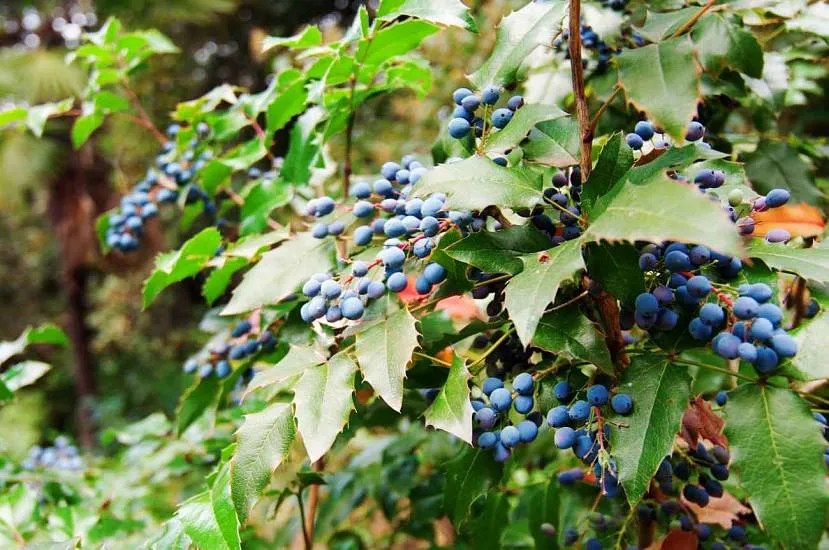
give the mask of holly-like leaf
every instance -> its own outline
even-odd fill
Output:
[[[230,494],[230,467],[225,463],[220,466],[210,489],[196,495],[183,503],[176,513],[176,517],[183,527],[185,533],[200,547],[233,550],[241,550],[241,541],[239,533],[239,524]]]
[[[354,390],[354,376],[357,370],[357,364],[345,353],[339,353],[320,365],[306,369],[294,387],[294,403],[298,429],[311,462],[315,462],[328,451],[345,425],[353,408],[352,394]]]
[[[202,287],[202,294],[208,304],[211,304],[224,293],[228,286],[234,273],[240,270],[249,264],[249,261],[240,257],[229,257],[223,260],[222,264],[211,271],[204,283]]]
[[[288,182],[299,184],[306,184],[310,178],[312,167],[316,164],[321,151],[318,136],[316,130],[317,125],[323,117],[323,111],[318,108],[311,108],[298,118],[291,130],[288,151],[285,157],[280,175]]]
[[[647,113],[648,117],[675,139],[683,140],[687,125],[695,114],[700,96],[700,81],[691,41],[687,37],[668,40],[638,48],[624,50],[617,58],[619,70],[619,84],[623,89],[629,102],[634,104],[636,108]]]
[[[262,411],[246,415],[244,422],[237,432],[237,446],[230,462],[231,492],[234,505],[239,518],[242,523],[246,521],[249,511],[259,498],[277,467],[283,462],[295,440],[296,430],[293,412],[290,404],[274,403]]]
[[[410,19],[390,26],[378,31],[369,39],[364,39],[360,42],[356,56],[365,66],[376,66],[394,57],[402,55],[414,49],[427,37],[438,31],[439,27],[427,21],[414,19]]]
[[[448,208],[466,210],[482,210],[488,206],[495,205],[504,208],[532,207],[540,201],[542,184],[540,175],[518,168],[504,168],[485,157],[476,155],[462,161],[440,165],[428,171],[413,189],[415,196],[423,196],[432,193],[441,192],[447,195],[446,203]]]
[[[406,368],[418,343],[418,335],[415,319],[407,309],[403,308],[357,334],[356,341],[356,349],[359,365],[364,377],[384,401],[394,410],[399,411],[402,405],[403,389],[403,381],[406,375]]]
[[[710,13],[703,17],[697,24],[692,36],[699,53],[700,61],[708,71],[719,72],[724,65],[728,65],[753,78],[761,78],[763,70],[763,53],[762,48],[753,34],[731,23],[719,13]]]
[[[581,240],[573,240],[546,251],[520,256],[524,266],[523,271],[511,279],[505,288],[505,305],[522,343],[526,346],[530,344],[539,322],[546,308],[555,298],[562,282],[575,276],[578,271],[584,268],[581,252]]]
[[[306,81],[303,79],[299,79],[291,85],[280,91],[268,106],[267,111],[266,125],[268,134],[272,135],[276,132],[284,127],[294,116],[298,115],[304,111],[307,103],[308,95],[306,88]]]
[[[221,313],[225,315],[239,314],[269,304],[275,304],[293,292],[315,273],[327,271],[332,265],[333,255],[333,242],[329,239],[316,239],[309,233],[300,233],[277,248],[263,254],[259,263],[246,273],[242,281],[234,291],[231,300]]]
[[[674,181],[664,176],[659,176],[642,185],[625,182],[603,211],[586,230],[585,235],[591,240],[660,242],[667,240],[703,244],[724,254],[739,255],[742,248],[740,238],[733,224],[719,205],[712,202],[698,191],[695,186]]]
[[[326,358],[311,348],[291,344],[288,352],[278,363],[265,369],[258,369],[254,377],[248,385],[246,390],[246,394],[265,387],[283,382],[294,376],[302,374],[306,370],[326,362]]]
[[[515,274],[523,270],[523,262],[517,257],[521,254],[537,252],[547,249],[551,243],[549,238],[530,224],[512,227],[494,232],[485,231],[474,233],[450,245],[444,249],[446,254],[456,260],[477,267],[486,272]]]
[[[549,166],[562,167],[570,166],[578,163],[578,153],[580,145],[579,129],[577,121],[571,118],[559,118],[538,123],[535,127],[530,130],[527,140],[522,145],[525,160]]]
[[[829,283],[829,248],[822,247],[804,248],[796,248],[780,243],[769,243],[763,239],[753,239],[748,248],[748,256],[760,260],[771,269],[793,273],[813,282],[825,284]]]
[[[318,26],[311,25],[294,35],[289,37],[276,37],[268,36],[262,40],[261,49],[261,53],[265,53],[275,48],[282,47],[293,49],[303,49],[321,45],[322,43],[322,34]]]
[[[595,218],[600,212],[593,212],[593,206],[597,200],[604,195],[627,174],[634,161],[632,149],[626,143],[622,133],[616,133],[607,142],[599,155],[596,165],[584,186],[582,193],[582,208],[589,213],[591,218]]]
[[[532,341],[534,346],[571,359],[588,361],[607,373],[613,373],[613,365],[604,338],[596,326],[579,311],[578,307],[569,307],[545,314],[539,323]]]
[[[829,508],[829,502],[824,483],[826,475],[823,454],[826,445],[806,403],[790,390],[766,385],[747,384],[730,393],[726,408],[726,434],[730,442],[731,462],[739,477],[740,484],[748,494],[749,501],[762,526],[777,543],[786,548],[815,548],[821,538]]]
[[[0,383],[7,389],[12,392],[19,390],[21,388],[32,384],[48,372],[51,368],[50,364],[39,361],[29,360],[16,363],[2,373],[0,373]]]
[[[465,447],[459,455],[445,464],[443,468],[446,476],[446,481],[444,491],[444,509],[454,525],[459,526],[467,520],[473,502],[487,493],[489,489],[497,484],[501,476],[501,467],[486,451],[471,447]]]
[[[493,134],[487,141],[485,148],[488,153],[503,153],[517,146],[538,123],[564,117],[568,114],[554,105],[534,104],[526,104],[517,110],[507,126]]]
[[[490,55],[477,71],[469,76],[470,81],[480,90],[490,85],[508,86],[517,79],[519,68],[533,50],[540,46],[552,44],[553,40],[561,31],[561,25],[567,5],[563,2],[532,2],[502,18],[497,30],[495,47]]]
[[[470,389],[468,383],[471,376],[463,359],[455,355],[445,384],[441,389],[432,404],[424,413],[426,425],[440,429],[452,434],[472,445],[472,422],[473,410],[470,400]]]
[[[476,549],[485,550],[500,550],[505,547],[502,542],[502,537],[509,524],[509,516],[511,509],[509,495],[495,489],[487,494],[480,514],[474,521],[469,530]]]
[[[648,11],[647,18],[644,25],[637,29],[640,34],[649,41],[654,42],[658,42],[669,37],[688,21],[699,11],[699,7],[688,7],[688,8],[667,12],[656,12]]]
[[[829,378],[829,363],[826,359],[829,355],[829,315],[824,311],[799,331],[796,336],[799,346],[798,353],[792,360],[793,364],[810,379],[816,380]]]
[[[534,484],[523,489],[527,494],[528,507],[527,508],[530,532],[535,542],[535,548],[539,550],[558,550],[556,539],[543,531],[541,526],[545,523],[553,525],[562,525],[559,521],[559,503],[560,497],[559,492],[560,484],[555,478],[546,483]]]
[[[465,28],[473,32],[477,31],[475,23],[470,15],[467,7],[459,0],[444,0],[437,2],[430,0],[382,0],[376,15],[379,20],[392,20],[403,15],[424,20],[441,25]]]
[[[620,300],[623,304],[632,304],[640,293],[645,292],[645,284],[644,275],[638,264],[639,253],[633,245],[619,243],[615,244],[604,243],[589,245],[587,255],[587,270],[591,278],[600,284],[602,288]]]
[[[675,437],[680,430],[683,413],[689,403],[691,379],[686,367],[675,364],[668,358],[650,355],[635,357],[623,374],[618,390],[631,396],[634,406],[631,415],[615,418],[628,427],[611,429],[611,443],[618,468],[619,478],[631,506],[635,505],[648,488],[650,481],[664,457],[670,453]]]
[[[218,378],[212,376],[203,379],[197,380],[182,396],[176,411],[176,431],[178,435],[182,434],[188,427],[210,409],[214,411],[218,404],[218,401],[221,394],[222,387]]]
[[[762,139],[754,152],[745,156],[745,163],[746,173],[754,188],[760,193],[765,194],[775,188],[783,188],[790,191],[793,202],[806,202],[812,204],[819,204],[823,198],[821,191],[815,186],[809,173],[809,168],[805,161],[800,158],[797,151],[786,142]]]
[[[187,241],[178,251],[161,254],[156,258],[155,269],[145,283],[143,295],[143,307],[147,308],[163,289],[175,283],[199,273],[216,253],[222,242],[221,234],[215,227],[205,229]]]

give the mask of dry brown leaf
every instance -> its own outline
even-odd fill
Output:
[[[698,394],[691,402],[682,419],[682,429],[680,435],[692,448],[697,446],[699,439],[707,439],[716,445],[727,446],[728,442],[722,432],[724,425],[724,420],[715,413],[709,403]]]
[[[751,513],[750,509],[732,495],[726,492],[721,498],[710,498],[709,503],[706,507],[701,507],[688,501],[682,497],[683,504],[694,513],[699,523],[717,524],[726,529],[730,528],[734,520],[738,519],[738,516]]]
[[[649,550],[696,550],[698,546],[696,532],[687,532],[679,529],[675,529],[670,531],[666,537],[655,542],[646,548]]]
[[[825,227],[825,223],[820,210],[807,204],[796,204],[792,205],[786,205],[758,213],[751,214],[756,223],[753,236],[764,236],[772,229],[778,228],[787,230],[792,236],[812,237],[821,235]]]

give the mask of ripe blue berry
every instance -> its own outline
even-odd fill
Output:
[[[374,212],[374,207],[370,202],[361,200],[361,201],[356,202],[353,208],[353,214],[358,218],[362,218],[371,216]]]
[[[371,196],[371,186],[366,182],[362,181],[357,183],[352,187],[351,192],[356,198],[361,199],[365,199]]]
[[[728,395],[726,391],[720,390],[716,395],[715,400],[718,406],[723,406],[727,403]]]
[[[696,121],[692,121],[687,127],[686,132],[685,139],[689,141],[698,141],[704,137],[705,129],[703,125]]]
[[[482,103],[485,105],[493,105],[499,101],[500,95],[500,91],[497,87],[493,86],[489,86],[483,90],[482,95]]]
[[[736,359],[739,354],[738,350],[741,343],[740,339],[732,334],[727,332],[719,336],[716,343],[713,347],[715,352],[727,359]]]
[[[635,126],[634,131],[641,139],[646,140],[650,140],[654,134],[654,130],[652,125],[647,121],[639,121]]]
[[[570,384],[566,381],[562,381],[557,383],[554,387],[553,392],[555,397],[561,402],[568,400],[570,395]]]
[[[692,267],[688,254],[679,250],[673,250],[665,254],[665,265],[670,271],[674,272],[689,271]]]
[[[500,441],[505,447],[510,448],[517,446],[520,442],[520,433],[518,429],[514,426],[506,426],[501,430],[500,437]]]
[[[512,403],[512,397],[510,391],[504,388],[496,388],[490,395],[490,403],[494,410],[498,412],[503,412],[508,410]]]
[[[534,401],[532,396],[524,395],[518,395],[514,401],[514,407],[517,412],[521,414],[528,414],[532,409],[534,405]]]
[[[492,432],[484,432],[479,436],[477,441],[480,448],[485,449],[491,448],[495,446],[499,439],[499,436]]]
[[[432,262],[425,267],[423,273],[424,278],[431,284],[440,284],[446,277],[446,269],[440,264]]]
[[[570,407],[569,411],[570,419],[574,422],[580,423],[587,421],[590,415],[590,406],[587,402],[582,400],[578,400]]]
[[[781,206],[787,203],[790,198],[790,194],[788,190],[779,188],[771,190],[766,196],[766,204],[768,208],[773,208]]]
[[[736,299],[732,307],[732,310],[735,316],[741,319],[750,319],[757,315],[758,310],[760,306],[752,297],[743,296]]]
[[[475,419],[481,428],[488,429],[495,425],[497,418],[497,414],[491,407],[485,407],[475,412]]]
[[[397,272],[390,275],[387,281],[387,285],[389,289],[393,292],[398,293],[403,291],[407,287],[408,283],[406,276],[402,272]]]
[[[591,405],[600,407],[605,405],[607,403],[609,395],[608,390],[604,385],[597,384],[590,387],[587,392],[587,397],[588,401]]]
[[[563,427],[556,430],[554,438],[554,442],[557,448],[562,449],[569,449],[574,445],[576,438],[576,433],[571,427]]]
[[[231,337],[237,338],[247,333],[252,329],[252,323],[248,320],[242,320],[237,323],[233,329],[231,333]]]
[[[513,111],[515,111],[522,107],[524,103],[523,97],[519,95],[510,97],[507,103],[507,108]]]
[[[629,395],[621,393],[613,396],[611,400],[611,407],[617,414],[626,415],[631,413],[633,407],[633,403]]]
[[[432,285],[425,277],[421,275],[416,278],[415,283],[415,289],[419,294],[424,295],[429,294],[432,289]]]
[[[644,140],[638,134],[634,133],[629,133],[626,137],[626,142],[629,147],[634,150],[640,150],[644,144]]]
[[[740,359],[749,363],[754,363],[758,357],[757,349],[754,345],[749,342],[742,342],[738,347],[738,352]]]
[[[658,299],[651,293],[646,292],[638,295],[635,302],[635,310],[641,314],[648,316],[657,313],[659,306]]]
[[[517,392],[522,395],[532,395],[534,382],[532,375],[528,373],[524,372],[517,375],[513,381],[513,389]]]
[[[503,388],[504,384],[500,378],[494,377],[490,377],[485,380],[482,389],[484,394],[488,396],[496,389]]]
[[[455,90],[452,96],[453,100],[456,104],[460,105],[464,98],[473,94],[473,92],[467,88],[462,87]]]
[[[338,297],[342,293],[342,288],[339,283],[338,283],[332,279],[329,279],[321,283],[321,291],[322,295],[330,299]]]
[[[756,313],[757,317],[769,320],[775,328],[779,327],[782,322],[783,314],[781,310],[776,304],[767,303],[759,306]]]
[[[749,333],[750,337],[757,340],[764,341],[770,340],[774,334],[774,328],[771,322],[767,319],[760,317],[753,319]]]
[[[711,327],[703,322],[699,317],[693,318],[689,324],[689,333],[695,340],[706,341],[711,337],[712,331]]]
[[[325,238],[328,234],[328,225],[324,223],[316,223],[312,229],[312,233],[313,237],[320,239]]]
[[[520,436],[520,441],[523,443],[529,443],[536,439],[538,432],[538,426],[531,420],[524,420],[519,422],[517,426]]]
[[[776,334],[771,339],[771,344],[778,357],[787,358],[795,356],[798,350],[798,345],[796,340],[787,334]]]
[[[382,165],[381,170],[381,174],[385,179],[390,181],[394,179],[397,173],[401,168],[401,166],[395,162],[389,161]]]
[[[702,322],[711,327],[718,327],[725,319],[725,314],[721,306],[709,302],[702,306],[699,312],[699,317]]]
[[[505,127],[509,122],[514,114],[511,110],[504,108],[499,108],[494,111],[492,115],[492,123],[495,128],[501,129]]]
[[[550,426],[556,428],[564,427],[570,423],[570,418],[567,407],[563,405],[560,405],[549,410],[547,416],[547,421]]]
[[[342,314],[346,319],[355,320],[361,318],[364,311],[364,307],[361,300],[356,297],[350,297],[342,301],[341,306]]]
[[[709,262],[711,258],[711,251],[707,247],[699,245],[701,246],[694,246],[690,251],[689,256],[691,263],[695,266],[699,266],[705,264]]]

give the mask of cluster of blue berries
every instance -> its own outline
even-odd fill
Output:
[[[501,378],[491,377],[486,379],[482,388],[483,397],[473,401],[476,445],[481,448],[491,450],[495,459],[500,462],[506,461],[510,456],[513,448],[534,441],[538,434],[538,430],[543,421],[541,414],[533,412],[534,404],[534,378],[530,373],[522,372],[512,380],[512,390],[508,389]],[[514,425],[509,418],[509,412],[511,408],[526,418]]]
[[[187,360],[183,367],[183,371],[187,374],[197,373],[200,378],[206,378],[214,375],[219,378],[227,378],[233,371],[231,361],[239,361],[257,354],[261,351],[267,352],[273,350],[276,345],[276,339],[270,331],[265,330],[256,336],[252,321],[246,319],[238,321],[230,333],[229,338],[208,345],[205,351]],[[253,378],[253,368],[246,368],[240,378],[246,382]]]
[[[85,469],[85,463],[79,452],[77,447],[65,436],[58,436],[54,441],[52,446],[48,446],[44,447],[36,445],[30,448],[25,459],[21,462],[21,467],[26,470],[46,469],[70,471],[81,471]]]
[[[669,137],[662,129],[655,126],[650,121],[639,121],[635,126],[634,131],[626,135],[626,142],[634,151],[640,151],[644,148],[645,144],[649,142],[653,148],[658,150],[670,148],[672,145]],[[699,121],[691,121],[686,128],[685,140],[693,142],[698,142],[702,145],[708,145],[702,141],[705,135],[705,128]],[[718,187],[724,183],[724,174],[717,185],[715,180],[710,181],[707,188]]]
[[[563,404],[553,408],[547,413],[547,423],[555,429],[554,442],[558,449],[572,449],[577,458],[594,469],[594,474],[603,494],[609,497],[616,497],[620,492],[616,463],[610,455],[609,442],[610,424],[603,420],[602,409],[608,405],[616,414],[627,415],[631,413],[634,405],[630,396],[623,393],[617,393],[611,397],[607,387],[601,384],[594,384],[587,389],[586,400],[580,399],[567,406]],[[562,403],[569,403],[573,396],[569,382],[561,381],[554,388],[554,396]],[[573,470],[560,474],[559,481],[565,484],[571,483],[581,476]]]
[[[531,221],[536,228],[546,233],[554,246],[576,238],[581,234],[582,230],[579,224],[581,220],[580,197],[582,187],[580,170],[577,166],[569,169],[569,176],[564,172],[556,172],[552,177],[550,187],[546,187],[543,192],[544,202],[550,209],[549,213],[543,212],[533,213]]]
[[[580,30],[581,40],[582,46],[587,50],[596,53],[596,63],[595,72],[600,73],[606,70],[613,55],[619,53],[601,39],[597,33],[589,25],[582,23]],[[560,38],[554,41],[554,48],[556,51],[563,52],[565,59],[569,59],[570,55],[568,45],[569,35],[569,31],[565,30]],[[610,4],[618,4],[622,0],[610,0]],[[585,67],[589,66],[586,58],[581,61]]]
[[[502,129],[508,124],[517,110],[523,106],[524,101],[522,96],[516,95],[509,98],[504,108],[494,108],[501,96],[501,90],[495,86],[489,86],[483,90],[480,95],[467,88],[460,88],[455,90],[452,97],[456,106],[448,126],[449,135],[456,139],[462,139],[468,136],[471,130],[475,137],[483,137],[491,128]],[[475,114],[483,105],[483,112],[481,116]]]

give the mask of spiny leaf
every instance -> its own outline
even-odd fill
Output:
[[[463,359],[454,355],[447,380],[430,407],[424,413],[426,424],[452,434],[472,445],[472,422],[473,410],[470,400],[470,389],[468,383],[471,376]]]
[[[699,84],[699,74],[691,41],[687,37],[674,39],[634,49],[626,49],[617,58],[619,69],[619,84],[624,90],[628,101],[632,103],[639,109],[646,112],[655,123],[665,129],[668,134],[678,140],[684,139],[686,127],[696,112],[697,104],[700,97]]]
[[[231,550],[241,549],[238,520],[230,498],[229,469],[227,465],[223,463],[210,489],[198,494],[184,502],[177,511],[175,516],[182,526],[185,533],[198,545],[203,548],[211,548]]]
[[[469,80],[480,90],[490,85],[508,85],[516,80],[518,70],[529,54],[539,46],[552,43],[553,39],[560,31],[567,4],[563,2],[532,2],[502,18],[498,27],[495,48],[487,59],[475,73],[469,75]]]
[[[823,454],[826,445],[820,434],[820,430],[805,402],[788,389],[750,384],[730,393],[726,408],[726,435],[729,439],[733,468],[738,472],[740,485],[747,491],[750,504],[763,527],[774,540],[785,548],[815,548],[821,538],[829,508],[829,502],[824,483],[826,475]]]
[[[459,526],[468,518],[470,508],[475,500],[487,493],[490,487],[496,485],[501,476],[501,466],[485,451],[471,447],[465,447],[459,455],[444,465],[446,480],[444,491],[444,508],[454,525]]]
[[[244,422],[237,432],[237,446],[230,464],[232,497],[240,521],[244,524],[250,510],[259,498],[270,479],[272,474],[288,454],[295,439],[295,423],[290,404],[274,403],[262,411],[246,415]]]
[[[364,377],[384,401],[395,410],[399,412],[402,405],[403,383],[406,373],[406,368],[417,345],[417,332],[415,319],[407,309],[403,308],[392,314],[386,319],[378,322],[358,334],[356,338],[356,349],[359,365]]]
[[[825,310],[798,332],[796,336],[799,346],[798,353],[792,360],[793,364],[810,379],[816,380],[821,379],[829,379],[829,363],[826,359],[829,355],[829,315]]]
[[[771,269],[793,273],[813,282],[825,284],[829,283],[829,248],[822,247],[804,248],[796,248],[780,243],[769,243],[763,239],[753,239],[748,248],[748,256],[760,260]]]
[[[353,407],[352,394],[354,390],[354,376],[357,370],[357,365],[347,354],[339,353],[323,364],[306,369],[294,388],[294,402],[298,428],[311,462],[315,462],[327,452],[346,423]]]
[[[593,206],[599,197],[604,195],[620,180],[627,174],[634,161],[632,149],[627,145],[621,132],[618,132],[611,137],[602,149],[596,165],[584,186],[582,194],[582,208],[590,214],[591,219],[595,218],[600,212],[593,212]]]
[[[494,232],[484,231],[474,233],[450,245],[444,249],[446,254],[456,260],[479,268],[486,272],[515,274],[523,270],[523,264],[517,256],[523,253],[539,252],[548,248],[551,243],[549,238],[530,224],[508,228]]]
[[[633,359],[630,366],[624,371],[618,391],[631,395],[634,405],[633,412],[627,416],[620,416],[615,419],[628,427],[611,429],[611,442],[619,473],[619,481],[624,487],[629,504],[633,507],[645,492],[661,461],[669,454],[675,438],[681,427],[682,416],[688,404],[691,379],[685,367],[674,364],[668,358],[655,356],[641,356]]]
[[[522,144],[522,148],[525,160],[540,164],[562,168],[578,163],[578,153],[580,145],[579,128],[577,121],[569,117],[540,122],[530,130],[528,137]]]
[[[506,287],[504,303],[521,341],[525,346],[529,345],[545,309],[555,298],[562,282],[573,277],[578,271],[584,268],[581,252],[581,240],[570,241],[544,252],[529,254],[521,257],[524,267],[523,271],[511,279]]]
[[[312,348],[291,344],[288,353],[276,364],[267,368],[258,370],[247,387],[245,395],[258,389],[283,382],[294,376],[301,374],[307,369],[323,364],[327,359]]]
[[[178,251],[159,255],[156,259],[155,269],[145,283],[143,295],[143,307],[147,308],[163,289],[177,282],[194,275],[200,272],[208,261],[213,258],[222,241],[221,235],[215,227],[205,229],[187,241]]]
[[[613,366],[610,355],[602,335],[594,324],[582,314],[577,307],[570,307],[547,313],[540,321],[532,341],[534,346],[571,359],[588,361],[607,373],[613,373]]]
[[[716,13],[711,13],[702,18],[695,27],[693,34],[694,42],[698,49],[701,61],[708,71],[718,72],[726,64],[731,66],[753,78],[761,78],[763,70],[763,52],[760,44],[753,34],[734,25],[720,14]]]
[[[376,15],[379,20],[392,20],[401,16],[408,16],[442,25],[462,27],[474,32],[478,31],[474,21],[470,15],[467,7],[459,0],[444,0],[437,2],[430,0],[382,0]]]
[[[568,114],[554,105],[534,104],[526,104],[515,112],[514,116],[506,126],[492,135],[486,142],[486,151],[492,153],[503,153],[519,144],[531,129],[541,122],[564,117]]]

